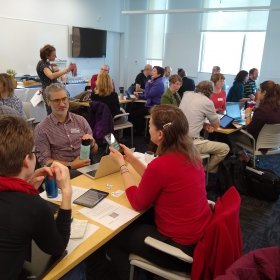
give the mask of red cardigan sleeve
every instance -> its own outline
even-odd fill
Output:
[[[152,206],[154,201],[155,201],[161,190],[162,185],[160,173],[158,173],[160,169],[158,162],[154,161],[149,164],[143,175],[138,187],[133,185],[126,190],[126,194],[131,205],[136,211],[142,211],[147,209]]]

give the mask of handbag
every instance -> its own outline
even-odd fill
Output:
[[[271,170],[264,169],[258,168],[254,168],[247,166],[246,167],[245,172],[247,183],[247,188],[248,194],[253,196],[261,200],[271,201],[275,201],[279,198],[280,190],[280,178],[276,173]]]

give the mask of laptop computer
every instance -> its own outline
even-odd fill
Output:
[[[241,106],[243,105],[238,102],[227,102],[226,105],[226,114],[230,117],[234,119],[234,121],[240,124],[245,124],[245,120],[242,118],[241,111]]]
[[[109,155],[107,155],[102,157],[99,163],[91,165],[77,169],[80,172],[85,175],[94,179],[95,179],[109,175],[120,171],[120,169],[118,165],[111,159]]]

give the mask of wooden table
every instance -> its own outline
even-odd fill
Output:
[[[55,280],[60,278],[69,271],[98,249],[131,223],[137,218],[140,214],[136,217],[116,230],[112,230],[87,218],[78,212],[82,207],[77,205],[72,208],[72,217],[79,219],[87,219],[91,223],[99,226],[99,229],[87,239],[70,254],[63,259],[42,279],[47,280]],[[122,205],[132,209],[126,196],[125,193],[119,197],[112,197],[111,192],[124,189],[122,180],[120,172],[119,172],[95,180],[88,177],[84,175],[77,177],[71,181],[72,185],[87,188],[93,188],[109,192],[108,198]],[[129,166],[129,169],[135,178],[136,183],[140,182],[140,177],[133,168]],[[112,188],[109,190],[106,188],[108,183],[112,185]]]

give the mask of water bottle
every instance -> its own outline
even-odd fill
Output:
[[[91,140],[89,139],[82,139],[81,143],[80,152],[80,159],[83,160],[89,159],[90,155],[90,144]]]
[[[58,189],[55,178],[47,176],[46,175],[45,182],[45,187],[46,193],[48,198],[56,198],[58,195]]]

